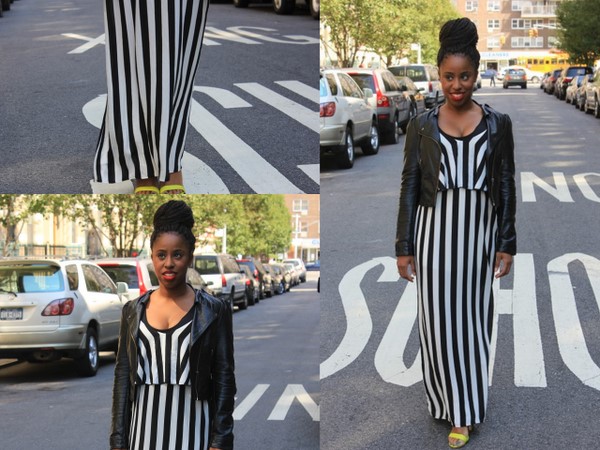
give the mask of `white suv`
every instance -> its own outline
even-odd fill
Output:
[[[232,255],[226,254],[196,254],[194,257],[194,267],[201,275],[205,282],[209,284],[211,289],[215,295],[226,300],[242,309],[246,309],[248,305],[248,301],[245,294],[246,288],[246,277],[245,273],[239,266],[236,260]]]
[[[285,259],[284,258],[283,263],[290,263],[294,265],[294,267],[299,274],[300,282],[306,282],[306,268],[302,259],[298,258],[292,258],[290,259]]]
[[[98,351],[105,349],[116,350],[117,346],[122,306],[129,300],[126,283],[115,284],[101,268],[92,262],[80,260],[34,259],[0,259],[0,358],[14,358],[32,361],[50,361],[65,357],[73,358],[80,374],[86,376],[94,376],[99,366]]]

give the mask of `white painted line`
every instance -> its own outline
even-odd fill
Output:
[[[270,384],[259,384],[255,386],[255,387],[242,402],[237,405],[234,410],[233,415],[233,420],[241,420],[250,410],[257,402],[262,396],[268,388]]]
[[[280,85],[303,97],[308,99],[316,103],[319,103],[319,90],[300,82],[296,80],[289,80],[287,81],[276,81],[275,83]]]
[[[296,398],[306,410],[314,421],[319,421],[320,417],[319,407],[305,390],[304,386],[297,384],[289,384],[286,388],[274,408],[267,420],[284,420],[295,398]]]
[[[207,26],[205,29],[204,37],[207,38],[219,39],[238,43],[249,44],[262,44],[262,43],[247,38],[235,33],[218,29],[218,28]],[[220,45],[220,44],[212,40],[212,45]],[[206,40],[203,40],[203,44],[206,45],[207,44]]]
[[[88,41],[87,43],[82,45],[71,51],[67,54],[78,54],[83,53],[88,50],[98,45],[105,44],[105,34],[100,35],[96,38],[90,38],[78,34],[70,33],[62,33],[63,36],[81,40]]]
[[[285,178],[280,172],[224,125],[206,109],[193,99],[190,117],[190,123],[213,148],[219,153],[256,193],[304,193]]]
[[[237,108],[252,107],[252,105],[237,95],[230,91],[225,89],[221,88],[202,86],[194,86],[194,91],[206,94],[226,109]]]
[[[236,83],[235,85],[254,96],[260,100],[272,106],[296,121],[316,132],[319,132],[319,118],[317,112],[303,106],[257,83]]]
[[[299,168],[315,182],[315,183],[320,184],[320,165],[318,164],[309,164],[307,165],[299,165],[298,168]]]

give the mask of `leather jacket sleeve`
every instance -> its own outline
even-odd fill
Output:
[[[418,126],[418,120],[412,119],[408,126],[404,152],[404,161],[401,184],[397,225],[395,248],[396,256],[405,256],[414,255],[414,234],[416,214],[419,198],[421,179],[421,173],[419,161],[420,158]]]
[[[499,155],[502,159],[500,163],[500,174],[499,199],[497,207],[498,225],[498,232],[496,246],[496,251],[507,253],[512,255],[516,255],[516,233],[515,224],[516,202],[515,174],[514,151],[514,145],[511,120],[508,115],[505,115],[504,132],[502,139],[498,144]]]
[[[212,363],[212,377],[214,408],[214,418],[211,442],[211,447],[224,450],[233,449],[233,421],[234,399],[236,388],[234,372],[234,355],[231,305],[227,302],[223,302],[223,308],[215,328],[216,341]]]
[[[118,350],[116,360],[113,390],[112,415],[110,441],[110,447],[113,449],[121,449],[128,448],[128,443],[130,420],[131,404],[130,399],[129,360],[127,352],[128,331],[127,312],[134,302],[130,302],[123,307],[120,328]]]

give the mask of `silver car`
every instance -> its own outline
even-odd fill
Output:
[[[376,112],[369,104],[369,100],[373,96],[373,92],[369,89],[362,90],[350,76],[335,69],[321,71],[320,76],[320,153],[335,153],[338,165],[342,168],[350,168],[354,165],[355,151],[355,143],[361,146],[364,155],[376,154],[379,150],[379,136]]]
[[[116,350],[117,346],[122,306],[129,300],[126,283],[115,284],[101,268],[92,262],[80,260],[36,259],[8,259],[0,261],[0,358],[14,358],[32,361],[50,361],[65,357],[73,358],[80,375],[91,376],[96,374],[99,365],[98,352],[103,349]]]
[[[285,259],[284,258],[283,263],[289,263],[293,264],[295,268],[299,275],[299,279],[302,283],[306,282],[306,268],[302,259],[298,258],[291,258],[289,259]]]
[[[215,295],[226,300],[242,309],[248,308],[248,301],[246,295],[245,274],[233,256],[228,254],[196,254],[194,257],[194,269],[200,273],[204,281],[209,284]]]
[[[431,64],[404,64],[406,65],[392,66],[387,68],[396,76],[406,76],[410,78],[419,89],[423,88],[422,92],[425,96],[425,102],[428,109],[436,106],[445,100],[441,85],[438,68]]]

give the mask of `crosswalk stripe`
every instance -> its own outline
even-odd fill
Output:
[[[306,165],[299,165],[298,168],[299,168],[315,182],[315,183],[320,184],[320,165],[318,164],[308,164]]]
[[[258,384],[248,395],[244,400],[235,407],[233,414],[233,419],[237,421],[243,419],[243,418],[257,402],[269,387],[269,384]]]
[[[319,132],[319,125],[318,116],[316,112],[297,103],[255,82],[247,83],[235,83],[236,86],[275,108],[303,125],[316,132]]]
[[[274,167],[234,133],[225,126],[206,109],[193,98],[190,119],[190,123],[200,134],[228,163],[256,193],[304,193],[294,185]]]
[[[280,85],[303,97],[315,102],[315,103],[319,103],[319,90],[315,88],[309,86],[296,80],[288,80],[284,81],[276,81],[275,83]]]

